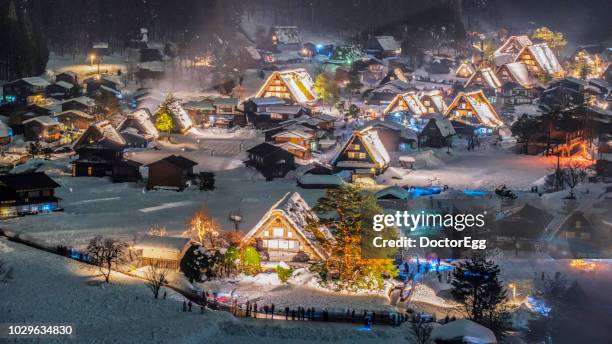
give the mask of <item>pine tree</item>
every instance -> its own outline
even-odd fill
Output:
[[[397,272],[389,259],[369,259],[364,257],[379,256],[380,252],[375,255],[370,252],[363,251],[361,247],[368,248],[361,243],[369,243],[374,232],[372,228],[372,217],[383,212],[373,195],[364,193],[354,186],[343,186],[337,189],[328,189],[323,197],[319,199],[313,209],[316,212],[328,214],[334,213],[335,217],[331,219],[324,219],[311,223],[307,226],[331,253],[331,257],[327,260],[326,265],[327,271],[338,271],[340,284],[349,287],[382,288],[382,275],[395,276]],[[327,241],[318,234],[316,229],[323,225],[327,226],[334,234],[334,242]]]
[[[477,255],[460,263],[453,271],[453,277],[451,293],[456,300],[463,304],[465,313],[468,319],[472,320],[490,328],[498,334],[502,332],[506,329],[507,314],[504,307],[506,299],[506,291],[499,279],[500,269],[493,261],[488,260],[483,256]]]
[[[202,267],[204,263],[205,255],[203,248],[199,245],[191,245],[187,250],[181,259],[180,264],[180,269],[183,273],[188,279],[191,283],[195,282],[199,282],[201,279],[201,275]]]

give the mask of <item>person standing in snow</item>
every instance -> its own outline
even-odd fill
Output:
[[[257,317],[257,305],[256,301],[253,305],[253,315],[256,319]]]
[[[167,294],[168,293],[164,291],[163,298],[163,300],[166,300]]]
[[[285,311],[286,319],[287,321],[289,317],[290,308],[289,310],[289,307],[285,307]]]
[[[192,304],[190,300],[188,303],[188,311],[191,312],[192,310]]]
[[[263,309],[264,309],[265,318],[267,319],[269,308],[267,305],[264,305]]]
[[[186,312],[186,309],[187,305],[186,307],[186,303],[187,302],[183,301],[183,307],[182,308],[183,312]]]
[[[274,316],[275,306],[272,302],[270,309],[271,309],[271,318],[272,320]]]

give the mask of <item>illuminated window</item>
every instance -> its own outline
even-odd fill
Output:
[[[289,231],[288,230],[287,237],[291,238],[292,237],[292,233],[293,232]]]
[[[430,101],[429,100],[425,100],[424,99],[423,104],[428,107],[429,105],[430,107]]]
[[[357,155],[357,153],[353,152],[348,152],[348,154],[347,154],[349,159],[355,159]]]
[[[264,237],[268,237],[269,235],[269,231],[264,231],[263,234]]]
[[[359,159],[363,159],[362,160],[366,158],[366,154],[364,153],[359,153]]]
[[[90,176],[93,174],[93,170],[91,166],[90,165],[87,169],[87,175]]]
[[[273,237],[283,237],[284,235],[284,229],[281,227],[277,227],[272,229],[273,231]]]
[[[361,149],[359,144],[354,144],[352,145],[351,145],[350,149],[355,150],[359,150]]]

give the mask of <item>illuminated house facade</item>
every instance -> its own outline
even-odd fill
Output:
[[[462,63],[457,69],[455,72],[455,76],[459,78],[468,78],[472,76],[473,75],[475,71],[471,64],[466,63]]]
[[[59,200],[54,194],[55,188],[61,186],[43,172],[30,173],[10,174],[0,175],[0,218],[6,218],[23,215],[45,213],[59,210],[58,202]]]
[[[493,107],[489,102],[483,91],[476,91],[474,92],[460,92],[449,106],[445,114],[448,119],[467,123],[472,125],[481,126],[489,128],[497,128],[503,125],[503,122]]]
[[[439,90],[433,90],[426,92],[420,93],[419,96],[420,101],[426,109],[427,114],[439,114],[441,115],[445,113],[448,107],[445,100],[444,94]]]
[[[500,81],[492,68],[481,68],[474,73],[465,84],[464,88],[477,87],[487,87],[495,90],[499,90],[502,85],[501,81]]]
[[[264,260],[278,262],[310,262],[327,260],[329,253],[323,246],[323,241],[329,241],[333,240],[327,228],[321,227],[310,230],[306,228],[309,222],[318,219],[298,192],[288,193],[272,206],[260,220],[243,238],[242,246],[255,246],[261,254]]]
[[[317,96],[314,90],[314,83],[309,73],[303,68],[298,69],[282,71],[276,71],[271,74],[256,95],[257,98],[268,97],[276,97],[298,103],[304,104],[313,102],[316,100]]]
[[[538,44],[527,46],[519,53],[514,62],[521,62],[525,64],[530,72],[535,76],[540,77],[547,75],[553,78],[560,78],[564,76],[564,71],[553,51],[548,46],[545,42]]]
[[[374,176],[383,173],[389,165],[390,161],[390,157],[376,131],[369,127],[359,131],[355,131],[332,161],[331,164],[336,171],[348,170],[353,172],[353,176]]]

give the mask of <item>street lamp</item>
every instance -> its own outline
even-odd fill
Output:
[[[240,222],[242,222],[243,218],[240,212],[241,211],[231,211],[229,215],[229,219],[234,223],[235,227],[235,231],[238,231],[239,228],[238,227]]]
[[[512,284],[509,284],[509,287],[513,289],[513,299],[516,299],[516,285],[514,283],[510,283]]]
[[[97,56],[96,55],[92,53],[89,57],[90,61],[90,66],[92,66],[95,59],[96,61],[97,59],[97,73],[99,76],[100,72],[100,59],[95,57]]]

